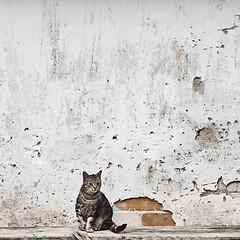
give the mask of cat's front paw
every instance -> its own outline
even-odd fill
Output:
[[[95,231],[97,231],[101,230],[101,226],[96,226],[92,229]]]
[[[86,232],[91,233],[95,231],[91,228],[91,227],[87,227],[86,230]]]
[[[85,231],[85,228],[86,224],[81,224],[78,226],[79,230],[84,231]]]

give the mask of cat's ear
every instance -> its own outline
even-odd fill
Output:
[[[101,178],[102,170],[100,170],[97,174],[98,177]]]
[[[83,180],[85,181],[86,178],[89,177],[88,173],[84,171],[83,172]]]

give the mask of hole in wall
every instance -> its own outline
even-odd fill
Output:
[[[203,82],[201,77],[195,77],[193,80],[192,89],[193,91],[201,95],[203,95],[205,91],[205,84]]]
[[[205,127],[201,129],[199,129],[196,133],[195,140],[201,145],[205,146],[206,147],[211,147],[217,144],[218,142],[218,140],[214,134],[211,128]]]
[[[113,136],[112,139],[114,140],[118,140],[118,134],[117,134]]]

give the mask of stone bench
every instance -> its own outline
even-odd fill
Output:
[[[139,227],[134,228],[130,227],[120,234],[115,234],[109,231],[100,231],[92,233],[89,233],[77,231],[77,227],[49,227],[41,228],[43,227],[31,228],[0,228],[0,239],[3,240],[31,240],[35,239],[50,240],[74,240],[78,239],[83,240],[114,240],[120,239],[129,240],[133,239],[152,240],[169,240],[189,240],[212,239],[210,240],[220,239],[229,240],[227,239],[235,240],[240,239],[240,226],[224,227],[178,227],[174,226],[172,227]]]

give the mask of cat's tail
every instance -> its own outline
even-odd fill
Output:
[[[115,232],[113,233],[118,233],[124,230],[127,226],[127,224],[123,224],[119,226],[114,223],[110,226],[110,231]]]

